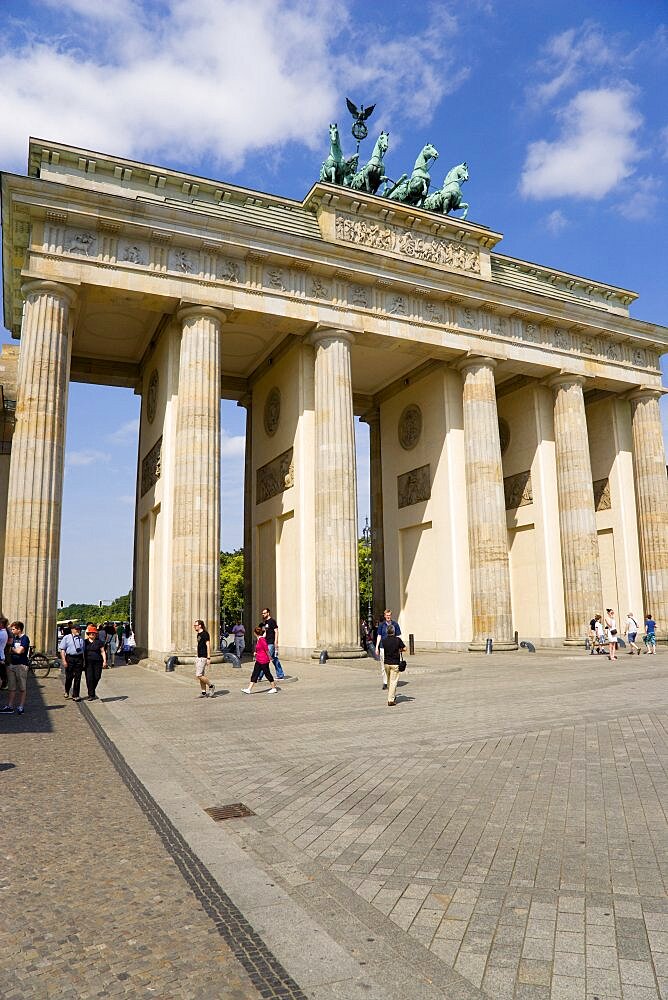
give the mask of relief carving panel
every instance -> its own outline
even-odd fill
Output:
[[[160,477],[161,473],[161,459],[162,435],[144,458],[142,462],[141,477],[141,496],[143,497],[155,484]]]
[[[510,510],[533,503],[531,476],[530,470],[523,472],[504,478],[504,488],[505,506],[506,510]]]
[[[256,485],[256,505],[280,494],[294,485],[294,473],[293,448],[291,448],[257,470]]]
[[[399,509],[407,507],[430,499],[431,494],[430,467],[428,464],[412,470],[397,477],[398,503]]]
[[[338,239],[381,250],[399,253],[408,257],[446,266],[455,269],[480,273],[480,259],[478,251],[473,247],[451,240],[446,240],[416,233],[401,227],[371,223],[363,219],[342,215],[336,215],[336,233]]]

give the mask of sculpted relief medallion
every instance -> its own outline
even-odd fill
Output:
[[[406,450],[410,450],[416,446],[420,437],[422,429],[422,416],[420,408],[415,404],[410,404],[403,411],[400,418],[398,428],[399,444]]]
[[[152,423],[155,417],[157,408],[157,402],[159,383],[159,377],[157,369],[153,369],[150,377],[147,395],[147,419],[149,423]]]
[[[280,420],[281,400],[280,390],[276,387],[273,387],[266,398],[264,410],[264,427],[268,436],[273,436],[277,429]]]

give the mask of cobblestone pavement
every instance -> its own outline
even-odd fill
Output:
[[[0,882],[0,996],[5,1000],[52,998],[132,997],[255,1000],[260,996],[303,998],[303,993],[285,976],[254,933],[147,796],[141,808],[136,799],[142,789],[138,784],[131,794],[78,706],[65,701],[58,678],[32,682],[25,716],[0,715],[0,827],[2,835]]]
[[[668,651],[653,657],[620,657],[618,661],[572,653],[418,656],[409,665],[395,709],[387,710],[375,668],[292,663],[300,683],[285,684],[278,698],[240,695],[243,673],[225,668],[216,700],[197,700],[194,682],[138,669],[114,672],[107,689],[129,697],[93,707],[103,727],[123,727],[142,738],[142,753],[159,755],[162,771],[202,809],[215,803],[245,802],[258,816],[226,823],[226,833],[335,938],[346,943],[345,919],[334,920],[335,908],[376,931],[370,951],[387,941],[414,968],[422,964],[424,980],[405,989],[404,996],[431,996],[429,982],[451,1000],[484,996],[508,1000],[668,1000]],[[341,974],[338,988],[300,984],[310,998],[358,996]],[[371,989],[373,963],[365,954],[368,996],[389,996]]]

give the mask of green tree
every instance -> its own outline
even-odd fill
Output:
[[[358,568],[359,590],[359,602],[360,618],[367,619],[368,611],[372,597],[371,547],[362,536],[358,540]]]
[[[129,621],[130,613],[130,592],[117,598],[108,605],[100,606],[96,604],[74,603],[56,611],[58,621],[76,621],[83,623],[90,621],[97,623],[108,621]]]
[[[219,566],[219,582],[221,615],[227,623],[241,616],[244,605],[244,564],[243,549],[232,552],[221,552]]]

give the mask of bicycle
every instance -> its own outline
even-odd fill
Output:
[[[28,665],[29,669],[36,677],[43,678],[48,677],[52,667],[59,667],[59,661],[50,659],[46,654],[36,651],[32,645],[29,652]]]

